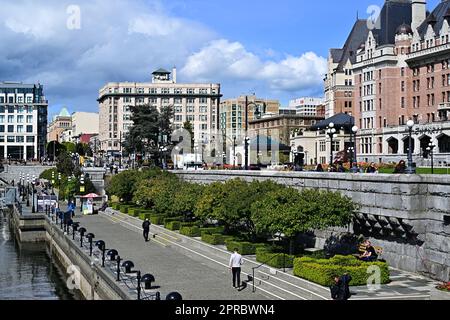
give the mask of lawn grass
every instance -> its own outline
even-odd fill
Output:
[[[445,175],[450,174],[450,168],[434,168],[434,174],[437,175]],[[417,174],[431,174],[431,168],[417,168]],[[395,169],[379,169],[379,173],[384,174],[393,174],[394,170]]]

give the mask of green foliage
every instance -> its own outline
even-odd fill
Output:
[[[140,220],[144,220],[149,219],[150,221],[151,215],[150,213],[142,213],[142,211],[139,215],[139,218]]]
[[[229,236],[225,236],[221,234],[210,234],[202,233],[202,241],[212,245],[224,245],[226,241],[233,238],[234,237]]]
[[[269,248],[263,247],[256,249],[256,261],[270,266],[276,268],[293,268],[295,256],[282,253],[273,252]]]
[[[75,166],[70,155],[66,152],[64,151],[59,154],[57,158],[57,165],[56,163],[57,171],[59,172],[65,176],[69,176],[72,175],[75,169]]]
[[[201,235],[200,229],[198,226],[194,226],[188,227],[188,226],[181,227],[180,234],[190,237],[200,237]]]
[[[179,221],[172,221],[165,223],[165,228],[172,231],[180,230],[181,226],[181,222]]]
[[[184,217],[168,217],[170,218],[165,218],[163,219],[164,225],[165,225],[171,222],[176,221],[180,222],[181,224],[181,222],[183,218]]]
[[[68,142],[63,142],[62,144],[65,148],[68,153],[70,154],[72,153],[76,153],[76,145],[74,143]]]
[[[270,234],[282,233],[291,238],[300,233],[318,229],[321,230],[331,227],[343,227],[349,224],[356,209],[356,207],[349,197],[345,197],[338,193],[314,190],[304,190],[300,192],[292,188],[283,188],[267,194],[265,198],[257,202],[252,205],[252,217],[259,232],[266,232]]]
[[[385,262],[363,262],[352,256],[336,256],[330,259],[316,259],[309,257],[297,258],[294,262],[294,275],[319,284],[325,286],[334,285],[334,276],[340,276],[347,273],[352,277],[351,286],[355,286],[366,285],[368,278],[373,274],[367,273],[369,266],[378,266],[381,270],[381,284],[389,283],[389,265]]]
[[[135,217],[139,217],[140,213],[141,213],[141,209],[131,207],[129,208],[127,213],[131,216]]]
[[[201,235],[203,236],[205,234],[211,235],[214,234],[223,234],[225,230],[226,229],[222,226],[218,227],[202,228],[201,229]]]
[[[129,205],[121,205],[120,208],[120,212],[124,214],[128,214],[129,207],[130,208],[132,207]]]
[[[178,214],[173,209],[175,195],[181,183],[175,175],[165,172],[160,174],[157,178],[146,180],[141,180],[136,189],[133,200],[146,208],[151,208],[158,214],[164,215],[170,217]]]
[[[47,180],[51,182],[52,178],[52,173],[54,173],[54,176],[57,177],[58,175],[58,173],[56,169],[48,169],[46,170],[40,174],[39,178]]]
[[[121,204],[119,203],[113,203],[111,207],[112,207],[112,209],[116,210],[120,210],[120,208]]]
[[[152,215],[150,218],[150,222],[155,225],[164,225],[164,217],[160,215]]]
[[[258,248],[262,248],[268,246],[265,244],[258,244],[247,242],[241,242],[232,240],[230,241],[226,241],[227,250],[231,252],[232,252],[236,249],[238,249],[240,254],[244,256],[247,255],[255,255]]]
[[[249,183],[239,179],[235,179],[222,183],[215,183],[206,187],[196,207],[195,213],[198,218],[204,221],[209,219],[218,221],[230,230],[238,230],[242,228],[254,236],[256,231],[252,217],[251,204],[264,198],[267,193],[272,192],[281,188],[281,186],[270,181],[262,182],[257,181]]]
[[[62,153],[66,153],[66,147],[58,142],[59,141],[52,141],[47,144],[47,148],[46,149],[48,157],[53,161],[55,161]]]
[[[161,173],[159,170],[148,170],[142,171],[132,170],[128,170],[114,176],[109,183],[106,188],[107,193],[111,196],[113,195],[118,197],[123,202],[127,203],[132,201],[134,193],[136,192],[138,185],[142,180],[154,177]],[[141,205],[144,203],[140,203]]]
[[[175,213],[182,214],[194,213],[196,205],[200,198],[202,194],[204,187],[199,184],[195,184],[184,182],[179,182],[177,185],[177,190],[175,191],[172,211]]]

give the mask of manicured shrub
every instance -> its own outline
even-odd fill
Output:
[[[270,248],[264,247],[260,247],[262,248],[257,248],[256,253],[256,258],[257,262],[263,263],[269,266],[276,268],[293,268],[295,256],[281,253],[271,252]]]
[[[171,222],[176,221],[181,223],[181,222],[183,219],[183,217],[167,217],[169,218],[164,218],[163,223],[164,221],[164,225],[165,225]]]
[[[179,221],[170,221],[165,224],[165,228],[172,231],[180,230],[181,224]]]
[[[188,227],[190,226],[185,226],[180,228],[180,234],[190,237],[200,237],[201,235],[200,229],[198,226],[194,226]]]
[[[234,237],[229,236],[225,236],[221,234],[209,234],[203,233],[202,236],[202,241],[212,245],[224,245],[226,241],[233,238]]]
[[[258,244],[247,242],[240,242],[232,239],[228,241],[226,241],[227,250],[231,252],[232,252],[236,249],[238,249],[240,254],[243,255],[255,255],[256,253],[257,248],[265,247],[267,245],[263,244]]]
[[[128,211],[131,206],[129,205],[121,205],[120,207],[120,211],[121,213],[128,214]]]
[[[218,227],[214,227],[206,228],[202,228],[201,231],[202,237],[203,235],[204,234],[210,235],[215,234],[223,234],[225,230],[226,229],[222,226]]]
[[[131,207],[129,208],[128,209],[128,215],[132,216],[133,217],[139,217],[139,215],[141,211],[141,209]]]
[[[121,204],[119,203],[114,203],[111,205],[112,209],[116,210],[120,210],[120,208]]]
[[[144,220],[149,219],[150,221],[151,215],[150,213],[149,213],[140,213],[139,215],[139,219]]]
[[[358,260],[356,257],[350,256],[336,256],[330,259],[316,259],[309,257],[297,258],[294,262],[294,275],[324,286],[331,286],[334,282],[334,277],[344,275],[342,274],[347,273],[352,277],[351,286],[357,286],[366,285],[368,278],[374,273],[368,273],[368,268],[371,266],[379,267],[381,271],[381,284],[389,283],[389,265],[385,262],[366,262]]]
[[[150,222],[155,225],[164,225],[164,217],[159,215],[153,215],[151,216],[150,217]]]

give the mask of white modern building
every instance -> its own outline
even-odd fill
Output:
[[[45,149],[47,141],[47,122],[48,102],[45,98],[42,84],[26,84],[19,82],[0,82],[0,159],[7,159],[27,160],[38,159],[45,156]]]
[[[297,115],[304,116],[318,116],[318,107],[323,106],[324,104],[324,98],[304,97],[302,98],[294,99],[289,102],[289,108],[291,109],[295,109],[297,114]]]

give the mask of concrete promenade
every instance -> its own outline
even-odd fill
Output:
[[[212,246],[204,243],[197,239],[185,237],[176,232],[169,231],[159,226],[152,226],[151,233],[156,234],[156,238],[147,243],[143,240],[140,220],[109,209],[97,216],[79,216],[75,219],[90,232],[94,233],[97,239],[105,240],[108,248],[117,249],[122,257],[135,263],[137,269],[155,276],[157,285],[163,296],[172,291],[178,291],[188,300],[328,300],[330,296],[329,289],[293,276],[290,269],[286,273],[264,266],[258,269],[255,274],[256,293],[252,293],[252,282],[248,284],[247,288],[239,292],[232,288],[230,273],[227,266],[230,255],[223,246]],[[392,269],[392,283],[382,286],[381,290],[370,293],[366,287],[360,287],[352,288],[353,300],[428,300],[434,296],[434,287],[437,283],[421,276]],[[245,257],[242,279],[247,281],[247,274],[252,274],[252,268],[259,265],[253,256]]]

